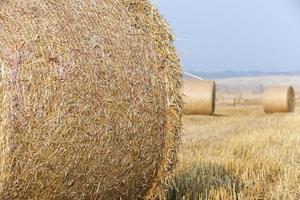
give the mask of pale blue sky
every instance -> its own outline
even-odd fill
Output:
[[[250,70],[273,71],[289,71],[300,70],[300,0],[154,0],[172,28],[176,35],[177,40],[176,45],[186,71],[187,70],[211,71],[230,70]]]

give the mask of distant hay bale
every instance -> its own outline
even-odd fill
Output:
[[[293,112],[295,109],[295,93],[293,87],[289,86],[278,86],[276,87],[270,87],[265,89],[263,96],[263,103],[264,111],[267,113],[286,112]]]
[[[216,85],[214,81],[202,80],[198,80],[192,79],[194,80],[184,80],[184,113],[188,115],[210,115],[214,114],[215,109],[216,89]]]
[[[232,106],[236,106],[237,104],[237,99],[235,98],[225,98],[219,101],[219,102],[224,105]]]
[[[168,184],[176,162],[176,155],[181,127],[182,99],[181,95],[182,75],[180,65],[174,49],[172,35],[157,11],[147,0],[102,0],[94,1],[80,0],[40,0],[28,1],[9,0],[0,2],[0,34],[1,100],[0,170],[0,200],[23,199],[134,199],[152,198],[160,195]]]

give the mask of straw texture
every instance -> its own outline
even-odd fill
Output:
[[[182,105],[181,92],[182,77],[180,65],[173,46],[173,38],[168,28],[154,7],[146,0],[94,0],[30,0],[26,1],[12,0],[0,0],[0,31],[1,103],[0,166],[0,200],[21,199],[134,199],[153,198],[162,194],[164,189],[170,182],[176,161],[177,148],[180,138]]]
[[[216,90],[216,86],[214,81],[213,81],[191,79],[189,80],[184,80],[184,113],[188,115],[210,115],[214,114],[215,108]]]
[[[264,111],[267,113],[286,112],[293,112],[295,109],[295,94],[294,90],[292,86],[275,86],[273,87],[269,87],[265,89],[263,96],[263,103]]]

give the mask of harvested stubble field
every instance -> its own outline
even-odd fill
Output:
[[[249,105],[227,106],[217,106],[216,116],[185,116],[183,121],[184,125],[184,131],[183,142],[179,157],[180,161],[176,174],[176,186],[169,191],[169,200],[181,199],[188,200],[201,199],[216,200],[246,199],[261,200],[265,199],[292,200],[300,199],[300,112],[299,108],[294,114],[276,114],[270,115],[264,114],[261,106],[255,105]]]

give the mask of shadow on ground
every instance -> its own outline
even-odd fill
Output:
[[[199,163],[201,164],[191,166],[186,172],[179,173],[176,178],[175,182],[177,186],[170,189],[167,195],[167,200],[183,200],[181,199],[189,200],[208,199],[212,199],[212,197],[216,197],[218,199],[228,198],[231,199],[237,199],[238,194],[242,189],[244,184],[237,178],[233,176],[226,170],[223,166],[209,163]]]
[[[215,114],[212,116],[217,117],[230,117],[230,115],[222,114]]]

